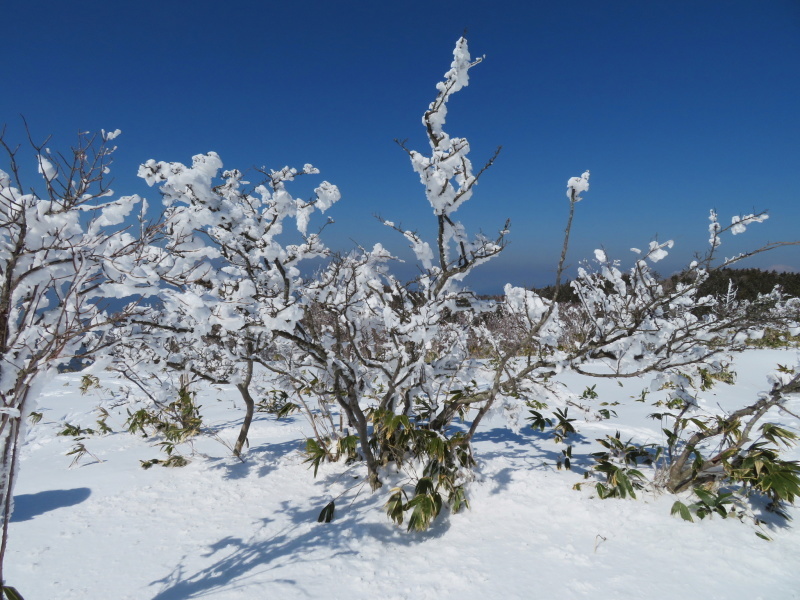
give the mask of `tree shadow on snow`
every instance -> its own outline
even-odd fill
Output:
[[[532,445],[539,449],[541,443],[553,443],[551,433],[541,432],[528,426],[521,428],[517,433],[506,426],[502,426],[475,432],[473,439],[474,444],[483,441],[499,444],[504,444],[506,448],[515,453],[530,451]],[[591,443],[586,437],[579,433],[573,433],[565,440],[565,444],[580,445]]]
[[[14,510],[10,519],[11,523],[26,521],[50,511],[79,504],[89,498],[92,491],[88,488],[77,488],[66,490],[52,490],[44,491],[33,494],[14,495]]]
[[[319,512],[332,499],[327,491],[302,501],[283,501],[273,515],[253,524],[252,535],[244,537],[227,536],[208,546],[202,555],[185,556],[166,576],[151,583],[158,591],[151,600],[184,600],[212,596],[219,591],[269,589],[270,597],[281,598],[282,586],[291,586],[293,595],[305,593],[311,597],[312,591],[303,589],[305,578],[296,580],[281,576],[290,565],[313,564],[339,557],[349,557],[356,562],[363,551],[376,544],[402,546],[412,546],[443,535],[449,530],[451,516],[445,510],[425,533],[405,533],[405,525],[398,527],[386,519],[381,508],[393,484],[388,477],[383,488],[373,495],[367,488],[337,499],[334,520],[330,523],[317,523]],[[530,468],[543,468],[544,462],[549,461],[547,468],[553,468],[562,455],[550,436],[528,428],[518,433],[500,427],[475,433],[474,443],[492,443],[494,447],[479,450],[479,458],[506,457],[514,462],[525,461]],[[275,444],[264,444],[251,448],[244,463],[220,458],[209,463],[212,468],[225,470],[225,477],[233,479],[264,475],[264,469],[273,470],[281,457],[299,448],[297,440]],[[516,464],[487,475],[497,483],[497,493],[510,483]],[[321,473],[316,482],[320,490],[329,490],[347,477],[340,472],[325,475]],[[575,445],[589,442],[577,433],[566,441]]]
[[[789,529],[791,526],[791,522],[770,508],[771,501],[769,497],[754,491],[747,496],[747,501],[754,517],[760,521],[769,531],[776,531],[782,529]],[[791,516],[791,507],[782,507],[786,511],[787,515]]]
[[[571,434],[562,445],[556,445],[552,438],[552,434],[542,432],[526,427],[517,432],[505,427],[497,427],[490,429],[476,432],[473,438],[475,445],[486,441],[500,448],[483,448],[479,453],[482,458],[490,458],[504,456],[510,458],[518,458],[522,457],[533,458],[539,461],[555,461],[561,458],[560,450],[568,445],[576,446],[590,444],[589,440],[580,433]]]
[[[223,457],[209,458],[206,463],[211,470],[224,470],[224,479],[245,479],[255,471],[258,477],[264,477],[277,467],[277,462],[283,457],[302,447],[298,439],[279,443],[269,443],[246,449],[243,460],[238,459],[231,455]]]
[[[551,433],[546,433],[527,427],[515,432],[505,427],[497,427],[477,432],[472,440],[476,443],[491,443],[494,447],[482,447],[478,453],[478,458],[486,460],[487,470],[482,470],[484,475],[495,484],[491,494],[500,494],[510,485],[515,471],[522,469],[556,471],[558,463],[564,463],[562,451],[569,445],[573,446],[572,471],[580,475],[591,468],[594,463],[590,457],[580,452],[578,447],[590,445],[589,439],[579,433],[572,434],[561,444],[555,444]],[[513,464],[493,472],[491,461],[498,458],[510,460]]]
[[[203,558],[213,558],[213,562],[193,573],[188,573],[185,565],[187,556],[166,576],[151,583],[162,588],[151,600],[185,600],[207,596],[223,588],[228,591],[257,586],[263,591],[269,585],[270,597],[281,598],[281,585],[292,586],[295,594],[304,582],[279,576],[281,568],[300,563],[314,563],[344,556],[358,557],[364,547],[363,540],[369,540],[369,544],[391,544],[409,546],[442,536],[449,528],[449,515],[442,514],[425,533],[406,533],[389,522],[381,523],[366,522],[364,516],[374,513],[375,504],[384,502],[379,491],[375,496],[365,492],[363,498],[358,496],[348,504],[345,498],[340,509],[338,503],[333,521],[329,523],[316,523],[320,509],[330,500],[330,496],[318,496],[310,499],[309,504],[298,506],[289,501],[282,502],[278,512],[279,519],[263,518],[261,524],[254,524],[254,534],[250,539],[228,536],[208,546]],[[278,521],[287,522],[286,527],[270,533]],[[197,557],[192,557],[191,563],[197,562]],[[275,573],[275,577],[268,576],[271,571]]]

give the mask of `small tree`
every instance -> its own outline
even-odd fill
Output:
[[[113,324],[138,310],[133,303],[121,315],[104,312],[103,300],[111,297],[139,295],[149,289],[148,282],[135,276],[136,266],[142,257],[143,243],[154,236],[156,228],[147,226],[143,216],[146,206],[136,195],[112,200],[107,176],[115,147],[110,144],[120,131],[98,135],[80,134],[77,145],[65,154],[53,152],[44,143],[36,144],[28,135],[34,156],[24,158],[38,168],[40,189],[24,190],[20,148],[9,146],[3,130],[0,141],[10,163],[9,172],[0,170],[0,401],[0,441],[2,445],[2,464],[0,472],[0,509],[2,513],[2,546],[0,550],[0,582],[2,578],[2,562],[7,545],[9,520],[13,509],[13,492],[25,419],[34,408],[39,389],[59,364],[86,353],[97,351],[110,343],[104,335]],[[133,209],[142,204],[138,232],[127,229],[124,223]]]
[[[309,461],[317,465],[324,459],[336,459],[357,440],[373,490],[381,486],[380,471],[386,464],[421,467],[410,500],[402,487],[393,490],[386,512],[398,522],[411,510],[410,529],[426,528],[447,501],[456,511],[464,502],[463,476],[472,464],[470,442],[486,414],[501,405],[514,416],[527,406],[538,416],[551,400],[560,401],[550,377],[567,368],[595,377],[633,377],[652,372],[667,381],[719,368],[718,356],[727,348],[736,347],[765,326],[786,324],[786,316],[776,308],[780,297],[749,305],[700,296],[699,290],[708,273],[786,243],[770,244],[743,255],[718,261],[716,253],[723,233],[741,234],[749,224],[765,221],[766,214],[736,216],[726,229],[711,212],[710,250],[688,267],[682,284],[664,286],[650,265],[664,258],[673,242],[651,242],[626,274],[600,250],[595,252],[597,268],[582,267],[571,287],[578,304],[567,309],[558,304],[563,292],[563,277],[575,208],[589,187],[589,171],[566,182],[569,213],[552,298],[508,285],[502,305],[477,299],[459,284],[474,268],[503,250],[505,227],[495,241],[479,236],[471,241],[453,215],[472,194],[473,188],[494,157],[477,173],[473,173],[467,140],[449,137],[443,130],[448,99],[468,83],[468,70],[480,61],[471,62],[465,39],[457,42],[452,65],[423,119],[431,149],[430,157],[405,148],[423,184],[438,226],[436,243],[430,245],[414,233],[384,222],[408,238],[422,272],[414,282],[402,283],[388,269],[392,258],[380,244],[336,260],[308,290],[315,312],[306,315],[306,329],[291,338],[300,354],[280,351],[284,364],[264,364],[298,388],[315,393],[321,407],[337,404],[354,433],[347,430],[308,443]],[[561,440],[574,430],[565,408],[544,423],[553,423]],[[501,311],[512,327],[490,329],[483,316]],[[450,426],[457,416],[471,421],[465,434]],[[572,339],[566,344],[562,333],[570,327]],[[480,347],[483,360],[476,360],[475,347]]]
[[[452,420],[469,408],[470,389],[484,367],[470,356],[475,318],[496,305],[479,299],[460,284],[475,268],[502,252],[508,223],[493,240],[481,235],[469,238],[463,225],[455,220],[455,213],[471,197],[476,184],[495,159],[497,153],[476,173],[468,156],[471,147],[465,138],[452,138],[443,130],[449,98],[468,84],[468,71],[482,60],[472,61],[464,37],[457,42],[452,64],[422,120],[430,148],[429,156],[409,149],[401,142],[422,182],[438,228],[433,244],[387,220],[383,223],[405,237],[414,253],[421,274],[411,282],[403,282],[390,272],[394,257],[379,243],[370,250],[360,249],[333,261],[307,289],[309,300],[302,330],[293,335],[279,333],[287,348],[277,353],[281,360],[262,363],[282,377],[288,388],[294,387],[316,397],[319,415],[336,406],[343,416],[344,428],[308,441],[309,461],[318,466],[321,460],[360,457],[366,462],[368,482],[374,491],[382,486],[382,473],[390,463],[400,468],[419,466],[414,482],[413,497],[406,501],[403,486],[393,489],[387,511],[399,523],[410,510],[409,528],[424,530],[446,502],[456,511],[466,503],[462,474],[473,464],[470,449],[458,432],[450,427]]]
[[[159,404],[177,397],[185,386],[179,381],[181,373],[213,383],[236,385],[247,410],[233,452],[241,456],[256,406],[251,390],[254,363],[270,355],[275,335],[282,333],[293,337],[302,316],[301,262],[328,254],[317,233],[308,233],[309,218],[315,209],[323,212],[341,198],[337,187],[323,181],[308,201],[293,198],[286,188],[295,178],[319,173],[308,163],[302,170],[286,167],[277,171],[258,170],[266,179],[251,192],[238,170],[225,170],[219,183],[214,180],[223,163],[215,153],[194,156],[192,167],[149,160],[138,172],[150,185],[159,184],[166,208],[164,227],[166,242],[163,248],[151,247],[153,270],[161,281],[160,306],[145,317],[132,320],[119,335],[127,340],[120,348],[118,366]],[[302,243],[283,245],[279,240],[287,219],[294,220]],[[160,385],[148,385],[148,377],[155,376]]]

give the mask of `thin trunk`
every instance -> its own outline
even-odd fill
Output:
[[[355,425],[359,435],[360,444],[367,464],[368,472],[368,479],[373,493],[383,485],[379,478],[378,469],[379,465],[374,456],[369,445],[369,435],[367,421],[362,411],[359,408],[355,416]]]
[[[8,540],[8,530],[13,504],[14,475],[18,458],[18,440],[21,416],[17,417],[9,417],[5,425],[9,429],[4,440],[4,444],[1,469],[5,470],[2,493],[2,511],[3,515],[2,532],[2,539],[0,543],[0,586],[4,581],[4,571],[3,566]]]
[[[244,446],[247,441],[250,426],[254,415],[255,403],[249,391],[249,386],[252,380],[253,368],[253,362],[248,360],[245,381],[236,385],[245,403],[246,408],[246,412],[234,450],[234,455],[240,458]]]
[[[342,394],[338,382],[335,387],[339,393],[336,394],[337,399],[347,415],[349,422],[356,428],[358,435],[361,448],[368,470],[368,478],[372,491],[375,491],[383,485],[379,478],[378,471],[379,465],[369,445],[369,430],[366,417],[358,404],[358,397],[353,388],[348,381],[346,395]]]
[[[698,474],[720,461],[722,454],[738,452],[749,441],[749,435],[752,429],[761,419],[770,408],[780,404],[786,394],[793,393],[800,391],[800,375],[796,375],[791,381],[786,384],[774,387],[769,396],[749,406],[734,412],[714,428],[708,430],[697,432],[688,440],[685,448],[677,460],[670,468],[667,486],[668,491],[677,493],[689,488],[695,481]],[[696,471],[687,465],[695,447],[703,441],[721,434],[735,422],[747,416],[753,416],[743,430],[740,438],[736,443],[731,445],[722,453],[710,460],[705,461]]]

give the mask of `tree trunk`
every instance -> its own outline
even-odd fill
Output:
[[[255,403],[249,391],[249,386],[252,379],[253,369],[253,365],[252,361],[248,361],[245,379],[243,383],[235,384],[240,393],[244,401],[246,408],[246,412],[234,450],[234,455],[240,458],[244,446],[248,441],[248,435],[250,426],[254,415]]]
[[[0,543],[0,585],[4,585],[3,566],[8,540],[8,528],[12,511],[14,478],[18,456],[18,447],[21,416],[15,417],[4,415],[5,419],[3,429],[7,429],[3,441],[2,465],[0,465],[2,472],[2,477],[0,477],[2,509],[2,539]]]
[[[346,396],[343,397],[342,393],[337,394],[337,399],[347,415],[349,421],[356,429],[358,434],[360,447],[366,463],[368,471],[368,479],[373,493],[383,485],[379,478],[378,471],[379,465],[369,445],[369,429],[366,417],[363,412],[359,407],[357,394],[354,390],[352,385],[348,381],[347,386]]]

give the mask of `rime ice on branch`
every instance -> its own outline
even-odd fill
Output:
[[[0,143],[10,161],[10,173],[0,170],[0,402],[0,434],[3,462],[0,471],[0,501],[2,505],[3,531],[0,567],[6,546],[7,528],[12,509],[12,493],[25,419],[33,410],[40,383],[48,379],[59,364],[100,349],[111,343],[106,335],[111,326],[139,310],[134,303],[113,316],[102,311],[106,300],[115,297],[145,296],[155,292],[154,282],[138,276],[146,245],[157,229],[147,225],[144,216],[147,206],[137,195],[112,200],[107,178],[114,148],[107,143],[120,132],[102,136],[79,135],[78,145],[65,154],[50,152],[45,143],[37,144],[28,135],[41,181],[33,188],[22,183],[19,148],[11,148],[0,133]],[[125,226],[130,214],[137,205],[141,208],[137,225]]]

